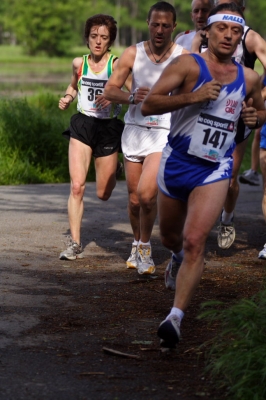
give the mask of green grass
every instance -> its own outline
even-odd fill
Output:
[[[38,183],[59,182],[69,181],[67,153],[68,149],[68,143],[63,138],[61,134],[68,126],[69,115],[70,111],[62,115],[59,109],[54,106],[57,102],[54,96],[47,94],[30,97],[30,99],[23,98],[0,100],[0,184]]]
[[[254,135],[254,131],[253,131],[248,139],[248,143],[244,156],[241,166],[240,171],[240,173],[247,170],[251,168],[251,147]]]
[[[259,75],[262,75],[264,70],[263,71],[263,67],[259,60],[256,60],[255,67],[255,71],[258,72]]]
[[[220,326],[220,331],[210,343],[206,343],[207,365],[206,369],[210,374],[217,387],[224,388],[224,397],[236,400],[266,400],[266,365],[265,361],[266,357],[266,347],[265,343],[266,329],[266,291],[265,289],[257,293],[252,299],[243,299],[228,308],[223,303],[217,302],[208,302],[203,305],[204,312],[199,317],[206,319],[216,326]]]
[[[0,103],[0,184],[5,185],[13,184],[63,182],[69,181],[68,162],[68,141],[60,135],[68,126],[71,115],[76,112],[76,102],[73,103],[69,109],[63,112],[58,107],[58,100],[65,92],[66,88],[70,82],[72,71],[72,59],[88,52],[86,46],[73,48],[70,56],[66,58],[54,57],[50,58],[43,54],[33,57],[23,54],[23,49],[19,46],[0,46],[0,80],[1,84],[0,91],[1,98]],[[91,163],[90,170],[87,177],[87,181],[95,181],[94,163]],[[115,54],[121,54],[123,49],[114,49]]]
[[[0,81],[1,85],[0,92],[1,97],[8,98],[22,96],[30,96],[37,92],[46,92],[54,94],[59,97],[65,90],[70,81],[72,73],[72,60],[76,57],[85,54],[89,51],[86,46],[73,48],[69,57],[57,57],[49,58],[45,54],[32,57],[24,54],[21,46],[8,46],[0,45]],[[112,51],[119,56],[122,52],[124,48],[116,48]]]
[[[40,93],[27,97],[23,97],[0,100],[0,185],[10,185],[36,183],[56,183],[69,181],[68,156],[68,141],[62,136],[62,132],[66,130],[69,125],[70,117],[76,112],[76,102],[72,104],[69,109],[63,111],[58,109],[58,100],[57,96],[47,93]],[[95,174],[94,163],[91,162],[90,169],[87,177],[87,181],[95,181]],[[122,161],[122,155],[118,156]]]
[[[43,54],[33,57],[23,54],[23,49],[19,46],[8,46],[0,45],[0,95],[2,99],[9,100],[13,98],[26,98],[33,105],[35,100],[38,104],[38,97],[49,95],[54,98],[53,111],[62,121],[66,128],[69,118],[69,112],[74,113],[76,108],[76,103],[74,103],[68,113],[63,113],[58,110],[57,106],[58,100],[64,92],[70,81],[72,70],[72,61],[74,57],[84,54],[88,51],[85,45],[73,48],[69,57],[56,57],[50,58]],[[252,136],[249,140],[248,146],[241,168],[241,172],[250,168],[250,159]],[[119,56],[124,49],[122,48],[115,48],[111,50]],[[256,67],[257,73],[262,73],[261,63],[257,62]],[[13,154],[11,158],[14,162],[15,159]]]
[[[0,45],[0,76],[5,75],[11,76],[21,74],[35,73],[38,76],[45,74],[47,75],[52,74],[67,74],[71,77],[72,67],[72,62],[73,58],[80,56],[89,52],[86,46],[73,48],[69,57],[56,57],[48,58],[45,54],[32,57],[24,54],[21,46],[8,46]],[[124,48],[114,48],[113,53],[120,56]]]

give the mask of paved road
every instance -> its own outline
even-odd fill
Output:
[[[61,250],[65,248],[65,241],[68,234],[67,200],[69,192],[69,184],[48,185],[0,186],[0,245],[2,256],[0,260],[1,279],[0,283],[1,303],[2,307],[16,307],[20,306],[27,307],[33,304],[42,307],[46,300],[41,296],[25,293],[24,288],[38,287],[42,284],[39,279],[38,272],[46,270],[60,270],[62,266],[68,267],[70,263],[60,261],[58,257]],[[121,246],[121,265],[125,266],[122,258],[130,245],[132,239],[127,217],[126,204],[127,195],[124,181],[118,183],[109,202],[102,202],[95,196],[95,184],[90,182],[87,186],[82,232],[82,239],[85,250],[85,256],[95,255],[101,252],[111,254],[114,247]],[[25,329],[38,323],[38,318],[28,315],[15,314],[13,312],[5,314],[6,318],[0,320],[0,330],[2,334],[0,340],[0,349],[10,344]],[[27,277],[27,271],[33,271],[31,278]]]
[[[13,293],[18,291],[18,287],[33,286],[39,286],[38,269],[62,269],[62,262],[58,258],[60,251],[65,247],[64,243],[65,237],[69,232],[66,206],[69,190],[69,184],[46,184],[40,185],[0,186],[0,246],[2,254],[0,261],[1,279],[0,283],[1,297],[1,305],[13,307],[23,304],[42,304],[45,299],[38,296]],[[132,239],[131,229],[128,222],[126,205],[127,197],[125,182],[119,181],[108,202],[102,202],[95,196],[95,184],[90,182],[87,186],[85,200],[85,207],[82,230],[82,238],[86,257],[101,252],[107,253],[120,246],[120,259],[122,268]],[[236,210],[236,217],[240,219],[242,215],[251,219],[263,218],[261,210],[262,187],[253,187],[242,184]],[[13,314],[6,319],[0,321],[0,328],[2,335],[0,342],[0,348],[12,343],[13,337],[23,331],[27,327],[39,322],[33,317],[29,315],[25,319]],[[35,275],[30,280],[23,275],[23,271],[34,271]],[[158,240],[159,234],[157,222],[152,236]]]
[[[70,307],[73,301],[66,288],[60,286],[57,280],[52,280],[63,268],[68,268],[69,274],[74,273],[69,263],[60,261],[57,256],[64,247],[63,238],[69,233],[66,207],[69,190],[69,184],[47,184],[41,185],[0,186],[0,246],[1,250],[0,269],[1,276],[0,285],[1,312],[0,327],[0,399],[22,399],[26,398],[52,399],[80,398],[73,395],[69,397],[63,392],[54,396],[52,387],[48,387],[44,380],[29,379],[30,374],[14,380],[14,374],[20,374],[20,361],[22,368],[35,369],[40,367],[37,360],[30,356],[38,346],[49,340],[49,336],[33,336],[29,331],[40,323],[40,316],[51,307],[55,308]],[[109,269],[119,270],[124,267],[132,239],[131,231],[128,221],[126,204],[127,198],[125,182],[119,181],[110,200],[104,203],[95,197],[95,183],[87,184],[82,232],[82,238],[89,266],[90,256],[100,255],[109,260]],[[261,210],[262,186],[256,187],[242,185],[236,211],[237,218],[244,216],[251,221],[263,218]],[[168,256],[168,252],[160,246],[158,227],[156,223],[153,234],[153,240],[157,243],[158,251],[165,252],[165,260]],[[33,395],[27,398],[27,389]],[[48,272],[50,279],[43,279]],[[30,349],[30,352],[23,353],[23,349]],[[27,356],[27,363],[22,357]],[[88,268],[85,273],[90,273]]]

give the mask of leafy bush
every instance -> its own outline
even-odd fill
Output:
[[[210,308],[201,314],[198,318],[206,318],[213,323],[215,321],[221,323],[221,333],[216,336],[211,342],[211,346],[207,353],[207,371],[210,371],[215,380],[233,399],[246,400],[262,400],[266,398],[266,344],[265,340],[266,334],[266,290],[263,290],[251,299],[244,299],[227,309],[219,309],[223,303],[217,302],[208,302],[203,305],[204,308]],[[213,308],[218,306],[218,310]]]
[[[0,185],[38,183],[56,183],[69,181],[68,158],[68,141],[62,136],[62,132],[68,127],[70,118],[76,111],[76,103],[72,104],[68,110],[62,111],[58,109],[58,96],[43,93],[29,98],[9,99],[2,99],[0,102]],[[94,164],[92,161],[89,173],[87,177],[87,181],[95,181],[95,175]],[[122,155],[118,155],[121,161]]]
[[[0,184],[34,183],[55,182],[69,181],[68,164],[68,142],[61,135],[68,125],[70,115],[64,114],[57,108],[58,98],[47,94],[31,99],[31,103],[26,99],[18,99],[4,100],[0,101],[0,168]]]

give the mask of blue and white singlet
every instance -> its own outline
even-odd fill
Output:
[[[238,71],[236,79],[232,82],[222,86],[219,96],[215,101],[209,101],[188,106],[172,112],[170,132],[168,136],[168,143],[163,152],[158,178],[158,184],[163,193],[171,197],[186,201],[191,191],[196,187],[231,177],[232,169],[232,155],[235,145],[234,138],[242,107],[242,103],[246,96],[246,88],[243,67],[234,61]],[[205,61],[200,55],[190,54],[199,65],[200,69],[198,80],[192,91],[196,91],[204,84],[213,80]]]
[[[172,112],[171,119],[171,128],[168,137],[168,141],[171,148],[178,153],[187,153],[214,162],[218,162],[224,157],[231,156],[234,148],[234,138],[236,131],[237,124],[242,108],[242,103],[246,96],[246,89],[243,68],[239,63],[234,62],[238,69],[237,79],[229,84],[223,85],[217,100],[200,103],[191,105]],[[200,66],[200,73],[196,84],[192,91],[195,91],[205,84],[213,79],[207,67],[205,60],[199,55],[195,54],[190,54]]]

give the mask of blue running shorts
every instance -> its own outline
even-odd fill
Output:
[[[260,133],[260,148],[266,149],[266,122],[262,127]]]
[[[175,151],[168,145],[163,150],[157,181],[160,190],[166,195],[172,198],[187,202],[189,195],[195,187],[206,185],[222,180],[231,178],[232,173],[233,161],[232,157],[227,157],[218,163],[211,162],[188,154],[182,154]]]

